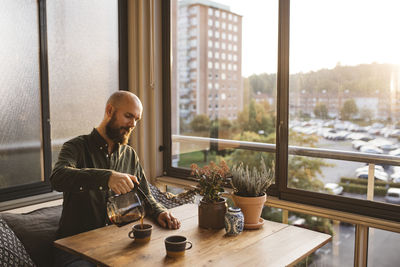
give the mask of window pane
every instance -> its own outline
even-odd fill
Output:
[[[2,109],[0,116],[0,170],[0,188],[4,188],[41,181],[42,177],[41,170],[41,119],[39,85],[39,56],[38,11],[37,0],[25,1],[3,0],[0,6],[0,95],[0,105]]]
[[[374,228],[370,228],[369,231],[368,256],[368,266],[399,266],[399,253],[398,249],[400,242],[400,233],[391,232]]]
[[[354,261],[355,225],[325,218],[297,212],[287,211],[286,216],[281,209],[264,206],[262,213],[262,217],[267,220],[281,222],[285,220],[288,224],[332,235],[332,240],[317,250],[295,266],[324,266],[329,267],[352,266]]]
[[[47,2],[48,36],[49,66],[51,133],[53,152],[53,162],[57,160],[57,154],[63,142],[78,135],[87,134],[103,119],[105,103],[109,95],[118,89],[118,14],[117,1],[101,0],[81,1],[77,0],[71,1],[56,0]]]
[[[397,150],[400,144],[398,138],[400,115],[398,107],[400,102],[400,59],[398,51],[400,40],[395,34],[400,18],[397,13],[398,1],[356,1],[332,0],[328,1],[306,0],[291,2],[290,39],[289,138],[289,145],[325,149],[319,152],[322,158],[300,157],[302,152],[297,150],[297,155],[290,156],[288,184],[293,188],[329,193],[329,188],[343,187],[343,196],[384,202],[389,187],[400,187],[396,178],[396,168],[387,164],[369,167],[364,163],[326,159],[333,150],[344,152],[361,152],[380,157],[388,155],[400,156]],[[369,194],[367,190],[369,172],[374,183]],[[320,185],[316,187],[307,187],[306,179]]]
[[[171,54],[174,61],[171,71],[171,92],[172,160],[171,165],[175,167],[188,168],[192,162],[203,165],[212,160],[225,159],[229,165],[244,161],[251,166],[259,165],[261,155],[271,164],[274,159],[276,87],[278,1],[253,1],[247,2],[222,0],[215,2],[209,2],[209,6],[191,1],[176,1],[171,1],[171,29],[172,49]],[[231,146],[214,145],[207,141],[199,143],[199,137],[257,142],[271,144],[270,154],[236,149]],[[260,27],[264,30],[262,34],[253,30]],[[185,140],[186,136],[197,137],[197,139]],[[191,62],[196,62],[194,68]],[[197,35],[190,35],[194,31]]]

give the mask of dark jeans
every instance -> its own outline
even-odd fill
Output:
[[[96,267],[96,264],[93,263],[83,259],[78,256],[69,253],[60,249],[56,248],[55,247],[54,256],[54,267]]]

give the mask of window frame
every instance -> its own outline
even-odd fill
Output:
[[[50,113],[49,90],[48,63],[47,30],[47,13],[46,4],[47,0],[39,0],[37,3],[39,44],[39,58],[40,100],[41,122],[41,166],[42,174],[41,181],[15,186],[0,189],[0,202],[18,199],[31,196],[53,192],[49,179],[52,169],[51,127]],[[127,0],[117,0],[118,23],[119,61],[119,90],[129,90],[128,69],[128,17]]]

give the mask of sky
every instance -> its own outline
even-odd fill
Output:
[[[400,24],[400,0],[291,0],[290,43],[290,73],[315,71],[322,68],[334,68],[340,61],[340,65],[356,65],[364,63],[368,64],[374,62],[400,64],[400,36],[398,28]],[[231,11],[243,16],[242,49],[242,72],[244,77],[254,74],[267,73],[275,73],[277,66],[278,14],[278,0],[216,0],[216,2],[229,6]]]

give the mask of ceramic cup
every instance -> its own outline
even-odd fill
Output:
[[[152,229],[153,228],[151,224],[143,224],[143,228],[142,229],[142,224],[137,224],[135,225],[134,225],[128,235],[131,238],[135,240],[133,241],[140,243],[144,243],[149,242],[151,237]]]
[[[188,241],[186,237],[182,236],[174,235],[176,236],[170,236],[165,239],[165,244],[167,256],[172,258],[179,257],[184,255],[185,251],[192,248],[192,242]],[[187,247],[187,244],[189,244],[189,247]]]

